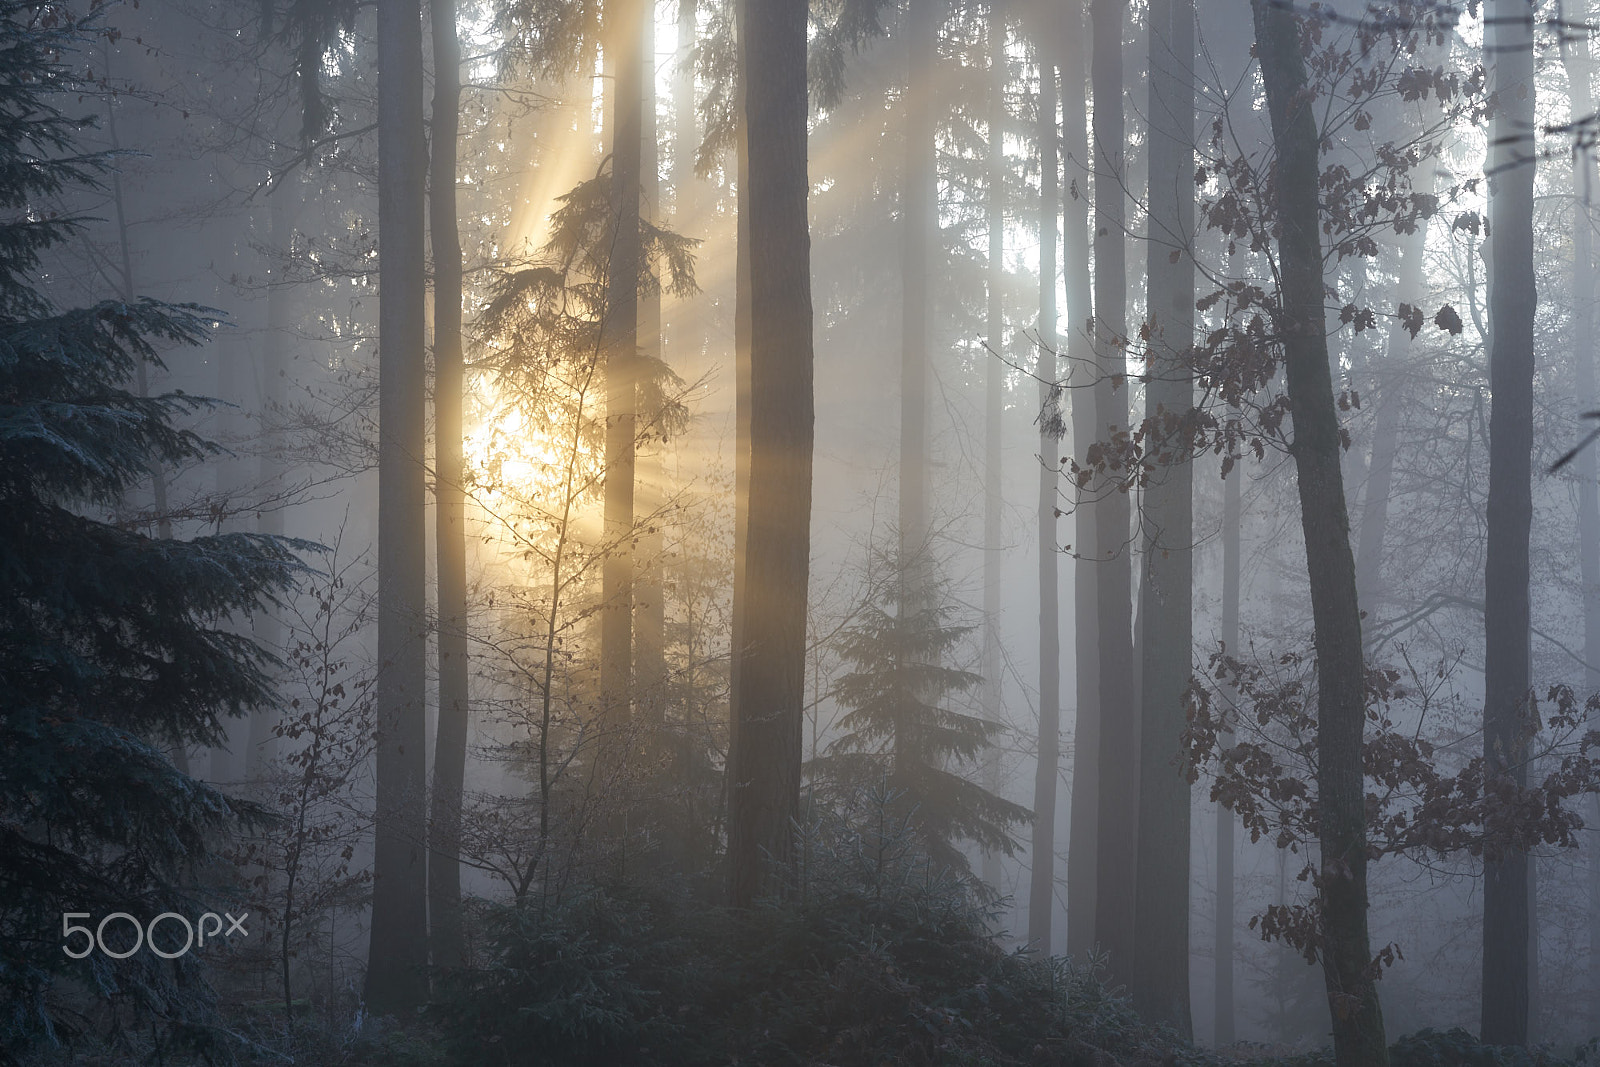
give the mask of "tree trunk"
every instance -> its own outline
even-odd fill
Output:
[[[1167,1024],[1187,1038],[1192,1032],[1189,998],[1190,785],[1176,766],[1186,722],[1184,700],[1192,659],[1192,469],[1181,429],[1163,441],[1164,427],[1156,432],[1158,464],[1143,494],[1143,576],[1141,584],[1141,717],[1133,991],[1135,1005],[1146,1020]],[[1194,332],[1195,276],[1191,243],[1194,230],[1195,42],[1193,0],[1152,0],[1149,15],[1148,310],[1151,379],[1146,388],[1147,421],[1186,416],[1193,406],[1193,383],[1187,359]]]
[[[400,1013],[418,1006],[426,998],[427,910],[425,835],[425,524],[424,215],[426,156],[423,134],[423,90],[420,9],[416,0],[387,0],[378,7],[380,308],[379,573],[376,781],[373,904],[365,1000],[372,1013]]]
[[[1317,655],[1319,844],[1322,959],[1332,1017],[1335,1055],[1339,1067],[1387,1065],[1387,1050],[1367,927],[1367,842],[1362,748],[1365,712],[1361,627],[1340,460],[1340,441],[1324,322],[1324,283],[1318,199],[1319,133],[1308,101],[1297,19],[1291,10],[1267,0],[1252,0],[1257,46],[1276,151],[1276,200],[1281,286],[1278,322],[1293,418],[1293,442]]]
[[[665,622],[664,539],[661,519],[655,516],[665,502],[666,446],[659,423],[661,394],[655,388],[648,391],[656,406],[647,414],[658,423],[649,433],[650,443],[640,462],[638,485],[640,519],[646,523],[639,536],[635,669],[636,702],[650,736],[651,751],[659,751],[666,704]],[[647,2],[641,62],[641,220],[652,220],[658,211],[660,191],[656,110],[654,17]],[[654,287],[639,298],[638,337],[640,355],[650,362],[662,357],[661,292]]]
[[[1578,402],[1592,406],[1596,391],[1594,310],[1595,286],[1592,203],[1600,191],[1592,155],[1581,151],[1574,156],[1573,280],[1572,284],[1575,387]],[[1600,457],[1592,446],[1581,451],[1574,461],[1578,486],[1578,534],[1584,632],[1585,687],[1590,693],[1600,691]],[[1600,1031],[1600,834],[1589,834],[1589,1031]],[[1576,51],[1565,33],[1560,36],[1570,90],[1571,118],[1576,121],[1593,113],[1591,49],[1586,37],[1579,37]]]
[[[735,470],[734,546],[730,630],[730,771],[732,750],[738,745],[739,720],[733,709],[736,694],[741,691],[741,665],[747,642],[745,618],[749,596],[747,577],[751,444],[751,321],[749,205],[749,143],[746,129],[746,94],[743,44],[746,34],[746,3],[735,0],[735,23],[741,67],[737,75],[737,120],[741,125],[736,141],[736,260],[734,336],[735,378]],[[725,788],[731,790],[731,775]]]
[[[740,50],[749,179],[740,194],[748,197],[750,268],[750,482],[748,491],[744,626],[733,712],[735,722],[729,772],[730,899],[735,906],[749,906],[760,893],[778,888],[774,875],[789,868],[793,849],[791,824],[798,811],[803,713],[814,403],[807,157],[806,5],[798,0],[746,0]]]
[[[900,611],[916,610],[926,597],[929,519],[928,482],[928,394],[929,362],[928,331],[928,291],[933,232],[936,226],[935,136],[932,77],[937,47],[937,0],[908,0],[906,11],[907,28],[908,72],[905,100],[905,148],[901,213],[902,344],[900,376],[900,413],[898,531],[899,537]]]
[[[996,1],[989,11],[990,78],[991,99],[988,126],[987,350],[985,406],[983,606],[982,696],[985,716],[995,722],[1005,722],[999,620],[1001,610],[1003,438],[1005,364],[1000,357],[1004,349],[1004,226],[1007,171],[1004,144],[1006,121],[1005,93],[1007,84],[1006,25],[1002,6]],[[990,746],[984,757],[984,786],[991,794],[1000,795],[1002,788],[999,746]],[[1000,852],[987,848],[983,854],[982,880],[997,896],[1002,894]]]
[[[1485,651],[1484,755],[1492,770],[1526,784],[1526,719],[1531,681],[1529,577],[1534,349],[1533,326],[1537,298],[1533,262],[1532,214],[1535,168],[1534,123],[1533,13],[1526,0],[1493,0],[1486,10],[1491,48],[1490,89],[1496,105],[1491,121],[1489,167],[1489,223],[1492,242],[1489,277],[1490,469],[1486,524],[1485,604]],[[1480,1034],[1485,1043],[1525,1045],[1528,1034],[1528,978],[1529,901],[1526,853],[1513,853],[1485,863],[1481,1019]]]
[[[1055,822],[1060,740],[1060,673],[1057,515],[1059,438],[1041,414],[1037,512],[1038,532],[1038,595],[1039,719],[1034,794],[1029,905],[1029,940],[1040,953],[1053,953],[1051,932],[1055,881]],[[1039,74],[1038,131],[1041,161],[1041,196],[1039,214],[1039,287],[1037,377],[1039,383],[1041,412],[1048,412],[1055,399],[1057,335],[1056,256],[1058,163],[1056,70],[1052,57],[1054,43],[1049,33],[1041,33],[1038,53]]]
[[[1227,807],[1218,804],[1216,810],[1216,869],[1214,983],[1214,1044],[1221,1048],[1236,1042],[1234,991],[1235,921],[1235,817]],[[1241,472],[1236,469],[1224,483],[1224,503],[1221,535],[1223,551],[1221,638],[1229,654],[1238,655],[1242,523]],[[1222,738],[1224,747],[1232,747],[1235,738],[1229,730]]]
[[[468,723],[468,669],[463,435],[462,264],[456,205],[457,153],[461,87],[455,0],[430,0],[435,77],[432,113],[429,208],[434,269],[435,459],[439,711],[437,717],[429,835],[429,910],[432,957],[435,967],[460,967],[465,961],[459,852]]]
[[[1095,505],[1090,496],[1074,488],[1074,667],[1075,707],[1067,876],[1067,949],[1076,958],[1082,960],[1095,946],[1100,727],[1099,648],[1096,626],[1098,567]],[[1071,426],[1074,454],[1081,465],[1097,431],[1094,390],[1085,382],[1094,376],[1087,179],[1092,167],[1089,148],[1083,3],[1071,0],[1062,19],[1061,76],[1064,158],[1067,162],[1063,214],[1063,254],[1068,331],[1066,348],[1069,364]]]
[[[1112,981],[1127,982],[1134,958],[1134,915],[1138,786],[1138,710],[1135,702],[1131,599],[1130,494],[1114,491],[1101,494],[1096,506],[1097,606],[1100,696],[1099,779],[1096,940],[1108,956]],[[1126,357],[1125,136],[1123,105],[1122,19],[1127,6],[1117,0],[1090,0],[1093,37],[1091,73],[1094,95],[1095,240],[1094,315],[1098,376],[1095,387],[1095,440],[1106,440],[1128,429],[1128,401]]]
[[[605,65],[608,71],[612,215],[614,227],[609,258],[602,340],[606,371],[605,481],[603,502],[606,555],[602,565],[603,606],[600,631],[600,689],[605,773],[616,775],[624,748],[622,734],[627,730],[631,712],[634,550],[636,414],[637,410],[641,152],[642,130],[641,41],[649,6],[646,0],[605,0]]]

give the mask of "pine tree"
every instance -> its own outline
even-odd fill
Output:
[[[173,422],[207,403],[181,394],[141,397],[127,387],[140,367],[160,368],[156,347],[198,344],[211,332],[214,314],[196,306],[114,300],[66,311],[54,307],[44,286],[41,255],[89,225],[91,219],[58,212],[63,194],[99,184],[114,160],[75,152],[74,135],[90,121],[64,115],[57,104],[80,90],[67,65],[96,26],[65,17],[55,5],[0,0],[0,623],[0,1005],[0,1048],[64,1036],[65,1023],[50,992],[59,974],[71,972],[88,988],[128,997],[156,1020],[184,1026],[200,1022],[205,1006],[192,952],[169,962],[145,950],[119,960],[97,950],[73,961],[56,938],[65,913],[86,914],[92,930],[108,913],[125,912],[142,925],[166,910],[194,920],[201,911],[189,876],[206,855],[208,833],[250,809],[174,768],[167,751],[223,741],[222,719],[270,701],[269,654],[225,623],[288,586],[296,569],[291,542],[243,532],[184,540],[154,538],[97,518],[145,480],[154,464],[171,467],[212,456],[217,449]],[[158,926],[162,947],[182,934],[178,922]],[[132,933],[121,919],[105,929],[108,940]]]
[[[953,623],[950,601],[933,577],[934,568],[925,563],[914,569],[925,582],[916,589],[916,604],[903,604],[899,565],[891,561],[884,569],[891,577],[872,583],[855,623],[840,635],[837,651],[855,669],[840,680],[834,693],[847,711],[838,724],[845,732],[809,765],[812,777],[827,790],[841,792],[886,783],[895,813],[914,829],[934,862],[965,873],[969,863],[956,845],[963,840],[1009,856],[1018,847],[1012,830],[1031,818],[1027,809],[993,794],[962,770],[977,769],[986,751],[1005,730],[1003,723],[953,709],[948,698],[973,689],[983,680],[978,674],[946,665],[974,627]]]

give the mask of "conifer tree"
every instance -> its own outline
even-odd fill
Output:
[[[1017,848],[1012,829],[1029,820],[1029,810],[992,793],[962,771],[977,769],[986,751],[1005,730],[1003,723],[950,707],[950,697],[973,689],[983,680],[978,674],[944,664],[975,628],[952,622],[949,598],[935,581],[930,563],[897,561],[881,569],[891,577],[873,582],[855,623],[841,634],[837,651],[855,669],[839,681],[835,693],[847,710],[838,723],[844,732],[810,767],[813,778],[838,791],[887,784],[892,810],[915,830],[934,862],[965,873],[969,864],[956,845],[965,840],[1009,856]],[[923,581],[914,594],[918,602],[906,605],[900,571],[909,564]]]
[[[167,753],[176,747],[221,744],[224,718],[270,701],[269,655],[227,622],[288,586],[296,569],[291,542],[242,532],[184,540],[150,537],[98,517],[147,477],[152,464],[174,466],[212,455],[217,449],[173,423],[207,404],[183,394],[141,396],[128,387],[140,368],[160,368],[157,347],[200,344],[212,330],[214,314],[198,306],[118,299],[64,311],[51,302],[41,256],[93,222],[60,210],[64,194],[100,184],[115,160],[76,151],[75,134],[90,122],[60,110],[83,97],[68,65],[96,26],[66,17],[57,5],[0,0],[0,389],[0,762],[0,1048],[16,1050],[32,1040],[61,1038],[65,1023],[50,993],[58,975],[71,971],[90,989],[131,999],[153,1020],[186,1028],[202,1021],[205,1003],[192,952],[169,961],[144,951],[119,959],[99,951],[82,953],[81,935],[58,941],[65,912],[94,928],[112,912],[131,915],[104,929],[112,942],[165,911],[193,918],[203,911],[189,876],[206,856],[209,833],[249,809],[174,767]],[[169,920],[157,927],[163,950],[174,951],[182,926]]]

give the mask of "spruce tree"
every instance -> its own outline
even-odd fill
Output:
[[[888,564],[889,579],[873,581],[853,624],[842,632],[836,645],[842,658],[855,669],[839,680],[834,694],[847,710],[837,724],[845,732],[809,765],[812,776],[826,792],[886,786],[892,811],[916,832],[932,861],[966,874],[970,868],[957,843],[968,841],[986,850],[1011,855],[1018,845],[1012,831],[1031,817],[1027,809],[994,794],[963,772],[977,769],[986,751],[1006,728],[1003,723],[957,710],[949,698],[974,689],[983,679],[978,674],[944,664],[975,627],[955,623],[947,590],[941,589],[928,562],[915,564],[914,573],[927,581],[917,591],[915,605],[903,603],[899,564]]]
[[[87,989],[139,1004],[147,1018],[196,1032],[206,1006],[192,951],[168,962],[145,948],[119,960],[96,949],[77,960],[82,934],[63,941],[63,914],[76,912],[93,929],[110,913],[125,912],[141,925],[168,910],[193,921],[206,909],[190,889],[211,832],[249,809],[175,768],[168,752],[223,742],[222,718],[270,701],[269,654],[225,623],[288,586],[296,567],[289,542],[243,533],[180,540],[155,538],[102,518],[159,465],[172,468],[211,456],[217,449],[174,423],[207,403],[181,394],[141,397],[127,387],[140,367],[160,368],[157,348],[200,343],[212,330],[215,314],[195,306],[116,300],[64,311],[52,304],[41,256],[94,221],[62,210],[63,196],[98,184],[115,160],[75,151],[74,135],[92,120],[68,117],[60,108],[84,99],[68,63],[96,26],[69,18],[57,5],[0,0],[0,1006],[0,1049],[61,1038],[70,1031],[57,1007],[65,971]],[[182,941],[182,925],[167,919],[157,928],[160,947],[173,952]],[[123,935],[132,943],[132,924],[119,918],[104,930],[112,948]]]

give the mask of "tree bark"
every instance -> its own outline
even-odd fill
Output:
[[[1095,946],[1100,727],[1099,648],[1097,632],[1098,568],[1095,503],[1090,495],[1074,488],[1073,581],[1075,706],[1067,875],[1067,949],[1074,958],[1083,959]],[[1091,385],[1095,363],[1093,334],[1087,180],[1092,168],[1089,146],[1083,2],[1071,0],[1062,18],[1061,71],[1063,154],[1066,162],[1063,204],[1063,255],[1068,332],[1066,347],[1073,447],[1078,463],[1086,463],[1086,450],[1097,434],[1096,397]]]
[[[610,100],[606,112],[610,127],[612,232],[601,343],[606,367],[606,403],[604,525],[607,548],[602,566],[603,606],[600,631],[600,687],[604,757],[607,773],[616,774],[631,714],[634,589],[635,448],[637,427],[641,140],[642,136],[641,40],[649,6],[646,0],[606,0],[604,9],[607,80]]]
[[[1293,11],[1267,0],[1252,0],[1257,46],[1277,157],[1274,187],[1279,233],[1280,305],[1276,325],[1282,347],[1293,420],[1292,454],[1295,461],[1313,615],[1318,707],[1319,899],[1322,929],[1321,954],[1332,1017],[1335,1055],[1339,1067],[1387,1065],[1388,1055],[1368,935],[1367,844],[1362,750],[1365,710],[1361,627],[1340,460],[1341,450],[1324,320],[1324,283],[1318,198],[1319,134],[1311,107],[1297,21]]]
[[[469,710],[468,693],[467,595],[463,440],[462,257],[458,226],[456,184],[461,83],[455,0],[429,0],[435,73],[432,111],[429,208],[434,271],[435,467],[439,705],[437,714],[429,835],[429,910],[432,957],[435,967],[458,967],[465,963],[459,852]]]
[[[380,398],[379,483],[377,736],[373,905],[365,999],[374,1014],[405,1012],[426,998],[427,910],[425,835],[425,524],[424,214],[426,162],[423,127],[423,90],[420,9],[416,0],[386,0],[378,6],[379,99],[379,274]]]
[[[1187,1038],[1192,1032],[1189,995],[1190,786],[1176,765],[1187,723],[1184,702],[1192,662],[1193,472],[1182,431],[1164,438],[1164,426],[1150,439],[1158,449],[1157,466],[1144,491],[1142,514],[1143,578],[1141,585],[1141,714],[1133,991],[1135,1005],[1145,1019],[1168,1025]],[[1191,256],[1194,227],[1195,41],[1193,0],[1152,0],[1149,12],[1148,310],[1151,379],[1146,386],[1146,420],[1186,416],[1193,407],[1193,382],[1187,358],[1194,332],[1195,272]]]
[[[751,337],[750,485],[748,490],[744,628],[734,700],[734,745],[730,755],[730,899],[735,906],[749,906],[762,892],[777,889],[776,874],[791,865],[792,823],[798,812],[803,712],[814,405],[807,159],[806,6],[801,0],[745,0],[741,55],[748,171]]]
[[[1532,213],[1535,169],[1534,122],[1533,10],[1526,0],[1493,0],[1486,9],[1491,56],[1490,87],[1495,108],[1491,121],[1489,167],[1489,224],[1492,242],[1489,277],[1490,471],[1486,522],[1485,643],[1484,755],[1492,771],[1510,775],[1520,786],[1526,783],[1528,697],[1531,685],[1529,575],[1534,354],[1533,326],[1537,298],[1533,259]],[[1530,917],[1526,853],[1513,853],[1485,862],[1481,1017],[1480,1034],[1485,1043],[1523,1045],[1528,1037]]]
[[[1126,984],[1133,966],[1138,779],[1138,729],[1132,641],[1130,494],[1116,491],[1101,494],[1095,506],[1098,568],[1096,587],[1100,694],[1098,845],[1095,938],[1108,957],[1111,980]],[[1122,19],[1127,6],[1115,0],[1091,0],[1095,217],[1094,332],[1099,372],[1095,387],[1095,439],[1106,440],[1128,429],[1128,403],[1126,355],[1125,138],[1123,95]]]
[[[1054,908],[1056,799],[1060,757],[1060,673],[1057,515],[1059,438],[1041,414],[1037,510],[1038,580],[1039,719],[1034,789],[1028,939],[1040,953],[1053,953],[1051,930]],[[1036,377],[1039,384],[1041,413],[1053,406],[1057,366],[1056,242],[1058,207],[1057,93],[1052,34],[1040,33],[1038,127],[1041,163],[1041,195],[1039,213],[1039,297]]]

